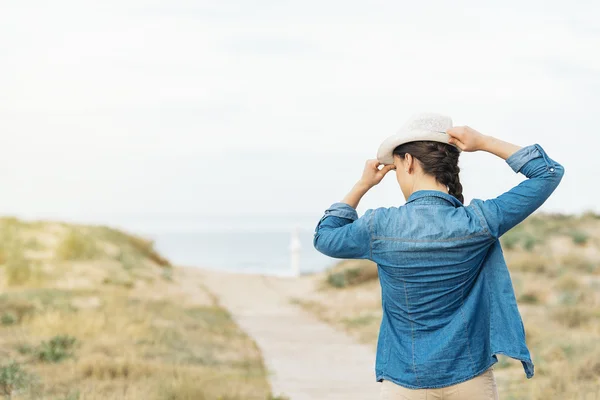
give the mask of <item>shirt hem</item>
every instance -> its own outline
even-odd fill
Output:
[[[522,363],[524,370],[527,379],[531,379],[534,375],[535,365],[534,367],[533,361],[529,358],[524,358],[513,355],[510,354],[502,351],[497,351],[492,353],[495,355],[497,354],[501,354],[509,357],[519,361]]]
[[[384,380],[388,380],[394,383],[409,389],[433,389],[442,388],[458,384],[469,380],[481,374],[499,361],[495,360],[482,369],[464,378],[459,379],[445,384],[432,385],[418,386],[402,382],[396,379],[391,377],[384,373],[377,374],[376,379],[377,382],[380,382]]]

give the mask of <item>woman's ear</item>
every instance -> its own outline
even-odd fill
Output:
[[[409,173],[410,174],[412,172],[413,168],[413,164],[414,160],[411,154],[408,153],[407,152],[403,161],[405,172]]]

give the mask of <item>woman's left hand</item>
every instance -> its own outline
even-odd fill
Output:
[[[366,161],[364,170],[361,178],[359,182],[364,185],[370,188],[380,183],[384,176],[390,171],[395,169],[395,165],[391,164],[387,165],[380,169],[378,167],[383,164],[376,159],[370,159]]]

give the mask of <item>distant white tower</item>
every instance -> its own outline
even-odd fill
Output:
[[[290,244],[289,248],[291,257],[291,274],[296,277],[300,276],[300,253],[302,246],[299,237],[299,227],[296,225],[292,231]]]

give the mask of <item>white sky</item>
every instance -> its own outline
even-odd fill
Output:
[[[452,116],[456,125],[467,124],[481,131],[524,146],[537,142],[567,170],[562,184],[542,208],[552,211],[600,210],[597,172],[600,168],[600,1],[505,1],[486,6],[483,1],[295,1],[109,0],[97,5],[79,1],[4,1],[0,5],[0,184],[3,188],[0,212],[19,215],[112,220],[122,215],[297,213],[318,214],[343,197],[360,176],[366,158],[374,158],[380,141],[394,132],[416,111],[440,112]],[[494,197],[522,180],[503,161],[487,154],[463,154],[460,159],[466,199]],[[392,174],[364,198],[358,213],[368,208],[404,204],[404,199]]]

